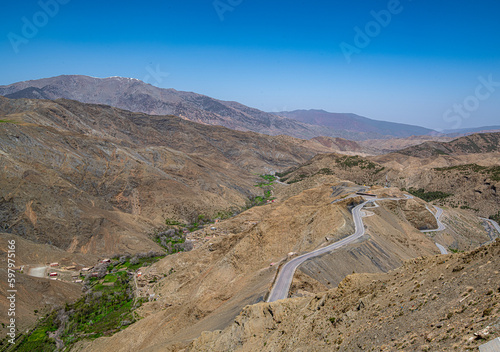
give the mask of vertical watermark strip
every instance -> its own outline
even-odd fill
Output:
[[[7,280],[8,287],[7,292],[8,309],[7,316],[8,314],[7,337],[9,344],[15,344],[16,336],[16,296],[17,292],[16,285],[16,273],[15,269],[16,265],[16,244],[14,239],[8,240],[7,265],[7,273],[8,271]]]

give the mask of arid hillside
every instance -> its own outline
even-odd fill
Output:
[[[228,325],[245,305],[263,301],[272,282],[279,262],[286,259],[288,253],[309,251],[324,243],[324,233],[338,228],[337,236],[346,236],[351,228],[349,211],[346,206],[335,206],[330,203],[330,185],[308,190],[286,201],[252,208],[232,218],[217,224],[217,231],[208,231],[205,235],[197,236],[199,245],[192,251],[168,256],[147,270],[144,275],[154,272],[169,274],[149,289],[158,296],[156,301],[148,303],[141,308],[144,318],[123,331],[109,338],[98,339],[84,349],[88,351],[113,350],[128,351],[132,349],[146,350],[150,348],[162,350],[163,346],[195,338],[203,331],[222,328]]]
[[[356,274],[347,276],[335,289],[310,297],[283,300],[272,303],[261,303],[246,307],[230,326],[222,331],[207,332],[190,344],[184,351],[360,351],[477,351],[477,347],[496,337],[500,332],[500,261],[500,240],[492,244],[469,252],[451,255],[410,259],[400,268],[385,274]]]
[[[374,139],[359,141],[359,145],[365,148],[375,150],[377,154],[385,154],[421,144],[428,141],[437,142],[448,142],[455,139],[447,136],[437,136],[425,135],[423,136],[413,136],[405,138],[378,139]]]
[[[231,325],[244,307],[265,301],[280,266],[296,256],[333,243],[353,233],[354,225],[351,211],[363,198],[352,194],[363,189],[386,199],[364,211],[366,233],[350,245],[307,261],[297,270],[289,297],[311,297],[335,287],[353,272],[378,274],[396,269],[409,259],[433,256],[439,252],[436,241],[450,250],[460,251],[473,249],[492,240],[485,225],[475,214],[489,216],[498,206],[498,152],[483,144],[481,148],[489,153],[460,153],[427,157],[393,153],[376,157],[352,155],[370,153],[370,149],[356,142],[326,137],[303,140],[288,136],[271,136],[200,124],[173,116],[146,115],[102,105],[86,104],[66,99],[54,100],[9,99],[0,97],[0,230],[5,238],[15,236],[23,251],[30,252],[18,264],[38,264],[56,260],[68,265],[88,265],[105,256],[162,250],[151,236],[152,231],[171,225],[195,247],[192,251],[173,254],[142,270],[148,300],[134,312],[140,319],[93,341],[82,341],[72,347],[76,351],[182,350],[205,331],[221,330]],[[35,320],[34,307],[48,308],[78,296],[78,286],[31,278],[19,273],[20,282],[38,293],[18,302],[28,324]],[[447,230],[427,235],[420,230],[436,228],[437,223],[426,201],[447,205],[443,217]],[[222,213],[233,216],[196,231],[177,227],[205,217],[213,218]],[[198,340],[190,348],[219,348],[221,342],[214,338],[204,347],[205,340]],[[253,198],[264,195],[269,204],[245,209]],[[138,291],[136,271],[130,271],[131,287]],[[264,178],[258,175],[278,172],[280,179]],[[402,188],[418,197],[407,198]]]
[[[297,194],[284,197],[282,201],[259,207],[255,207],[217,225],[217,230],[201,230],[200,234],[192,233],[197,243],[193,251],[169,256],[144,271],[143,275],[168,274],[149,287],[149,292],[154,292],[155,300],[144,305],[138,313],[145,317],[118,334],[75,346],[74,351],[129,351],[133,350],[160,351],[182,349],[190,340],[199,336],[204,331],[222,329],[231,323],[237,314],[245,307],[265,300],[277,271],[281,264],[293,257],[339,240],[352,233],[354,228],[350,209],[360,201],[360,196],[343,200],[345,196],[352,193],[356,185],[338,181],[334,183],[322,183],[319,187],[299,190]],[[402,197],[401,201],[381,201],[379,207],[367,210],[365,223],[367,234],[353,244],[305,263],[295,277],[290,296],[309,296],[335,286],[353,271],[379,273],[397,268],[406,260],[440,253],[432,237],[420,232],[418,228],[436,228],[435,219],[426,207],[426,203],[417,199],[406,199],[398,189],[374,189],[380,197]],[[472,235],[462,229],[458,232],[467,238],[467,246],[474,247],[489,239],[485,230],[480,231],[478,223],[478,231]],[[230,350],[234,347],[210,349],[206,350]],[[458,223],[468,226],[467,220]]]
[[[467,210],[476,215],[487,217],[493,216],[498,219],[500,206],[500,198],[497,191],[500,186],[500,154],[498,150],[499,132],[462,137],[447,143],[426,143],[405,149],[401,152],[369,157],[349,156],[336,154],[326,154],[318,155],[300,166],[292,168],[281,174],[282,180],[288,183],[300,182],[317,175],[332,175],[361,184],[384,186],[388,185],[408,190],[427,201],[433,201],[438,204]],[[446,150],[439,153],[435,150]]]
[[[416,146],[412,146],[399,151],[397,152],[408,156],[425,157],[444,155],[458,155],[483,153],[500,152],[500,133],[496,132],[497,133],[480,133],[458,138],[446,143],[429,141]]]
[[[219,211],[232,211],[244,207],[249,197],[260,195],[263,191],[253,186],[259,178],[255,175],[285,168],[307,160],[316,153],[314,146],[301,146],[305,141],[292,138],[273,137],[249,132],[239,132],[216,126],[201,125],[172,116],[152,116],[99,105],[92,105],[66,100],[51,101],[18,99],[14,100],[0,97],[0,219],[3,232],[16,234],[37,243],[50,243],[70,252],[111,254],[129,252],[142,252],[158,247],[146,237],[150,229],[163,225],[166,217],[189,221],[200,214],[212,216]]]

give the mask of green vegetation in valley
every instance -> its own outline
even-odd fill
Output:
[[[155,233],[153,236],[154,241],[156,242],[166,250],[168,254],[174,254],[179,252],[188,251],[192,249],[193,247],[191,242],[186,242],[186,234],[184,233],[184,229],[173,228],[169,228]],[[200,225],[196,222],[191,229],[197,228]]]
[[[258,176],[264,180],[259,182],[254,186],[261,188],[263,191],[263,196],[258,196],[250,197],[247,202],[245,209],[248,209],[252,207],[267,204],[267,201],[275,199],[272,195],[273,182],[277,180],[277,178],[275,175],[265,174],[267,175],[260,175]]]
[[[258,176],[264,180],[256,184],[255,186],[258,187],[263,187],[272,186],[272,185],[277,178],[276,176],[267,174],[265,175],[260,175]]]
[[[49,338],[48,334],[57,330],[57,325],[50,323],[53,321],[49,315],[44,319],[48,322],[37,327],[25,334],[18,333],[14,344],[9,343],[5,337],[0,343],[0,351],[5,352],[15,351],[20,352],[30,352],[34,351],[51,352],[56,350],[56,344],[55,339]]]
[[[428,192],[421,188],[420,189],[410,188],[407,191],[404,187],[402,190],[408,192],[414,196],[415,196],[422,199],[427,202],[430,202],[435,200],[439,200],[452,196],[452,194],[439,191],[432,191]]]
[[[66,304],[64,308],[57,309],[46,315],[44,319],[38,323],[36,327],[28,333],[19,335],[15,345],[7,346],[1,351],[56,351],[56,339],[48,337],[50,332],[63,342],[66,349],[82,339],[93,339],[103,336],[109,336],[125,328],[136,321],[134,311],[143,304],[143,300],[134,298],[134,286],[133,275],[138,268],[152,264],[165,256],[163,253],[150,252],[133,256],[122,256],[114,259],[109,263],[100,263],[95,267],[93,272],[88,274],[84,282],[84,288],[86,292],[82,298],[71,304]],[[1,346],[5,346],[4,340]]]
[[[184,223],[177,220],[168,218],[165,221],[166,227],[160,231],[165,231],[170,229],[179,230],[184,230],[188,232],[192,232],[198,230],[206,225],[212,224],[216,222],[216,220],[224,220],[232,217],[236,215],[242,211],[237,209],[233,209],[229,210],[222,210],[218,211],[212,216],[204,214],[199,214],[193,217],[191,221],[187,223]],[[182,233],[178,233],[179,236],[183,235],[184,231]],[[154,239],[159,243],[159,239]],[[157,236],[154,233],[153,236]]]

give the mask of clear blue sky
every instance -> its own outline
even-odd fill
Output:
[[[221,0],[105,1],[60,0],[59,9],[43,9],[37,1],[4,1],[0,18],[0,84],[67,74],[81,74],[99,77],[120,76],[144,79],[160,87],[192,91],[225,100],[233,100],[267,111],[274,111],[315,108],[335,112],[351,112],[376,119],[416,124],[437,129],[500,124],[500,82],[500,57],[500,4],[499,0],[467,1],[462,0],[444,1],[404,0],[376,1]],[[355,41],[355,26],[369,39]],[[36,26],[34,34],[23,21],[23,17]],[[156,79],[150,74],[157,69],[170,75],[161,75]],[[381,14],[378,24],[374,24],[373,11]],[[348,61],[343,50],[353,50]],[[480,78],[494,81],[486,87]],[[57,0],[40,0],[48,4]],[[219,14],[213,4],[219,5]]]

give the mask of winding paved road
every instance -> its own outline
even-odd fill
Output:
[[[443,209],[440,208],[436,206],[433,207],[436,209],[436,213],[435,215],[427,205],[426,207],[435,217],[437,221],[438,227],[437,229],[425,230],[420,231],[425,233],[428,232],[434,232],[446,230],[444,225],[440,220],[440,218],[443,213]]]
[[[491,219],[483,218],[480,219],[490,222],[492,224],[499,234],[500,234],[500,228],[499,224],[495,221]]]
[[[324,254],[353,242],[364,235],[365,231],[363,222],[361,209],[368,203],[374,203],[375,201],[386,200],[401,200],[401,198],[376,198],[372,199],[369,199],[353,208],[352,214],[355,225],[355,230],[354,234],[334,243],[324,247],[302,255],[295,258],[286,263],[281,269],[268,297],[267,302],[273,302],[278,300],[287,298],[289,289],[296,269],[305,261],[311,258]],[[434,206],[436,210],[436,215],[427,207],[427,208],[436,218],[438,224],[438,228],[433,230],[426,230],[421,232],[443,231],[445,227],[440,221],[439,219],[443,212],[441,208]],[[436,242],[436,245],[442,254],[448,254],[446,248]],[[405,195],[406,199],[410,199],[414,196]],[[374,207],[377,207],[376,202]],[[349,197],[341,199],[344,200]]]
[[[332,250],[339,248],[352,242],[364,235],[365,231],[362,220],[361,211],[362,207],[370,201],[366,201],[354,207],[352,212],[355,225],[355,230],[354,234],[332,244],[316,250],[297,257],[286,263],[282,268],[279,273],[275,283],[272,288],[269,296],[266,302],[274,302],[274,301],[286,298],[288,295],[289,288],[291,284],[295,270],[305,261],[316,256],[329,252]]]
[[[427,210],[433,214],[436,219],[438,225],[438,229],[425,230],[420,231],[426,233],[429,232],[433,232],[442,231],[446,229],[445,225],[440,221],[440,218],[443,213],[443,209],[440,208],[434,205],[434,207],[436,210],[436,214],[434,214],[428,206],[426,206]],[[448,252],[446,248],[440,244],[436,242],[435,243],[436,245],[440,251],[441,254],[448,254]]]
[[[435,241],[436,246],[437,246],[441,253],[442,254],[448,254],[448,252],[446,248],[440,244],[436,242]]]

